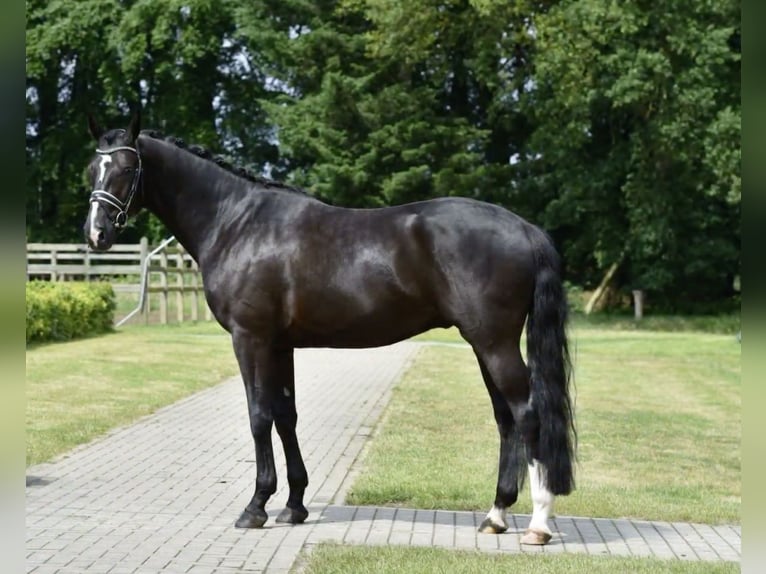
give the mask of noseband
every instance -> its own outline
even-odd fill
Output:
[[[142,164],[141,157],[137,149],[129,146],[119,146],[105,150],[96,149],[96,153],[103,155],[109,155],[114,152],[119,151],[129,151],[136,154],[138,161],[138,168],[135,170],[129,191],[126,201],[124,202],[105,189],[97,189],[93,190],[90,196],[90,202],[95,202],[103,206],[108,205],[118,210],[117,213],[112,221],[116,228],[123,228],[127,222],[128,212],[142,175]]]

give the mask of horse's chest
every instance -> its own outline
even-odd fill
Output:
[[[224,324],[235,321],[241,325],[267,323],[272,324],[280,313],[282,305],[282,287],[278,275],[266,273],[237,273],[229,271],[208,273],[204,281],[205,294],[209,307],[218,320]]]

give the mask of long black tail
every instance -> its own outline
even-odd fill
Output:
[[[531,376],[532,404],[539,421],[539,440],[534,454],[544,467],[543,479],[549,491],[556,495],[569,494],[574,488],[574,467],[576,443],[573,408],[570,393],[571,365],[566,332],[568,316],[568,307],[560,273],[560,259],[549,237],[538,229],[528,234],[534,248],[537,267],[532,307],[527,320],[527,355]]]

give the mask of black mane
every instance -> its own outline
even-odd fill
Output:
[[[304,189],[271,179],[255,173],[245,167],[237,166],[232,164],[222,156],[214,154],[209,150],[203,146],[195,144],[187,145],[183,139],[172,136],[164,136],[160,131],[152,129],[141,130],[141,135],[143,135],[170,143],[183,150],[203,159],[210,161],[229,172],[241,178],[264,187],[282,190],[309,196],[311,195]]]

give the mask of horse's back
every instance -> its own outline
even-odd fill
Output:
[[[456,197],[438,199],[410,204],[423,220],[423,223],[433,236],[434,242],[449,250],[456,250],[467,259],[472,260],[478,255],[476,249],[484,249],[487,255],[491,254],[503,257],[523,257],[530,251],[529,230],[534,227],[518,215],[502,207],[473,199]]]

